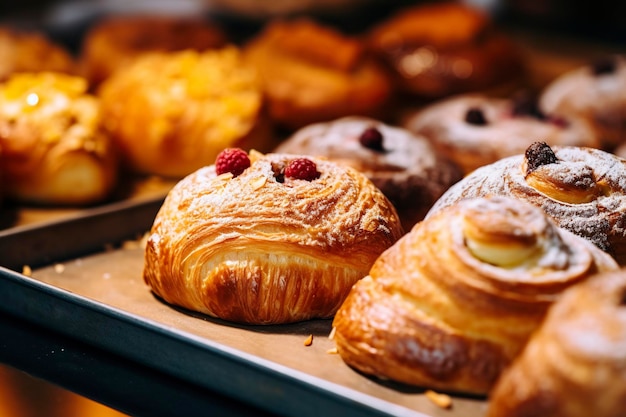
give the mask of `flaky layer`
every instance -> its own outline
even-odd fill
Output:
[[[201,169],[182,180],[170,193],[156,218],[146,252],[144,277],[154,292],[170,303],[228,320],[258,324],[290,322],[318,317],[329,317],[334,313],[354,282],[366,275],[377,256],[401,236],[402,230],[395,210],[379,190],[361,174],[330,162],[314,159],[321,177],[312,181],[283,178],[277,174],[294,156],[271,154],[253,161],[252,166],[235,178],[228,174],[216,176],[213,166]]]
[[[587,241],[555,226],[539,209],[521,201],[507,198],[469,200],[444,210],[419,224],[379,258],[372,268],[369,275],[355,285],[334,319],[335,335],[338,351],[347,363],[366,373],[410,384],[450,391],[486,394],[500,373],[520,351],[530,335],[538,326],[551,303],[558,298],[564,289],[598,271],[616,269],[617,265],[612,258]],[[482,223],[482,232],[478,235],[475,226]],[[496,252],[499,265],[491,257]]]
[[[593,415],[599,417],[617,417],[623,415],[626,398],[626,276],[623,270],[598,275],[568,290],[551,309],[540,329],[531,338],[520,357],[505,371],[490,395],[490,403],[487,415],[491,417],[502,416],[519,417],[545,415],[564,417],[579,417]]]

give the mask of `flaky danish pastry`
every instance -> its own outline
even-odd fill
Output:
[[[104,132],[100,104],[97,98],[87,93],[87,82],[84,78],[58,73],[19,73],[0,85],[0,146],[2,150],[2,177],[7,198],[22,202],[50,205],[83,205],[99,202],[107,198],[117,184],[118,174],[118,157],[110,137]]]
[[[434,204],[427,217],[447,206],[454,204],[461,199],[492,195],[505,195],[522,199],[542,208],[560,226],[588,239],[613,256],[622,265],[626,263],[626,160],[599,149],[580,147],[551,147],[540,141],[529,147],[524,154],[508,157],[476,170],[454,185]]]
[[[249,157],[242,149],[226,149],[217,159],[215,164],[196,171],[179,182],[169,193],[154,222],[145,253],[144,279],[153,292],[169,303],[230,321],[253,324],[287,323],[315,318],[328,318],[334,314],[355,281],[366,275],[376,258],[402,235],[403,231],[394,208],[382,193],[361,173],[322,159],[281,154],[262,155],[253,151]]]
[[[132,172],[143,174],[158,175],[179,179],[202,167],[213,163],[218,153],[228,146],[267,151],[275,146],[274,138],[263,110],[263,95],[256,71],[243,63],[239,49],[233,45],[218,50],[147,53],[138,57],[126,68],[116,72],[102,83],[98,91],[107,123],[107,128],[121,151],[125,168]]]
[[[380,256],[367,276],[355,284],[334,318],[334,339],[339,353],[346,363],[366,374],[414,385],[452,392],[487,394],[501,372],[520,352],[531,333],[538,327],[547,309],[560,295],[563,290],[597,272],[617,269],[617,265],[611,257],[586,240],[554,225],[541,209],[520,200],[506,197],[468,199],[439,212],[418,224],[406,235]]]
[[[528,343],[523,352],[503,374],[490,394],[487,417],[529,417],[540,416],[563,417],[622,417],[626,409],[626,270],[600,274],[567,290],[559,301],[552,306],[544,322]]]

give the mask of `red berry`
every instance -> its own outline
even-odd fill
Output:
[[[384,151],[383,142],[384,139],[382,133],[375,127],[370,127],[365,130],[362,133],[359,137],[359,141],[361,145],[369,149],[380,152]]]
[[[317,167],[315,163],[309,159],[305,158],[298,158],[289,162],[285,170],[285,177],[310,181],[314,180],[320,177],[320,173],[317,171]]]
[[[219,175],[229,172],[235,177],[239,175],[251,165],[250,159],[244,150],[237,148],[227,148],[220,152],[217,157],[215,163],[216,173]]]

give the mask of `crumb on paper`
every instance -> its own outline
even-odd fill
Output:
[[[54,271],[58,274],[60,274],[64,272],[65,268],[66,267],[62,264],[58,263],[54,265]]]
[[[103,279],[107,280],[111,278],[111,274],[107,272],[106,271],[103,275]]]
[[[326,353],[331,354],[337,354],[338,352],[336,347],[332,347],[334,348],[328,349]]]
[[[309,334],[309,335],[304,342],[304,345],[307,346],[311,346],[313,342],[313,334]]]
[[[332,327],[332,328],[328,336],[329,341],[330,340],[334,340],[336,329],[336,327]]]
[[[449,395],[435,392],[436,391],[428,390],[425,393],[426,397],[436,405],[441,408],[448,409],[452,407],[452,399]]]
[[[24,265],[22,269],[22,274],[29,277],[32,276],[32,270],[30,266],[28,265]]]

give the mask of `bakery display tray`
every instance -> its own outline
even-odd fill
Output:
[[[15,318],[106,353],[109,362],[134,364],[180,384],[158,384],[161,399],[170,394],[175,398],[196,396],[199,401],[207,392],[279,416],[315,416],[338,415],[363,416],[481,416],[485,414],[486,402],[483,398],[452,396],[452,408],[442,408],[431,401],[422,389],[369,378],[348,367],[333,350],[334,344],[330,337],[331,320],[315,320],[287,325],[251,326],[237,325],[170,306],[151,293],[142,278],[143,258],[142,236],[146,234],[161,203],[162,198],[151,198],[140,201],[124,202],[83,212],[75,217],[11,229],[0,233],[0,311]],[[154,401],[152,391],[146,390],[145,397],[135,401]],[[207,410],[195,409],[196,415],[206,415]],[[309,347],[305,342],[312,334],[313,340]]]

